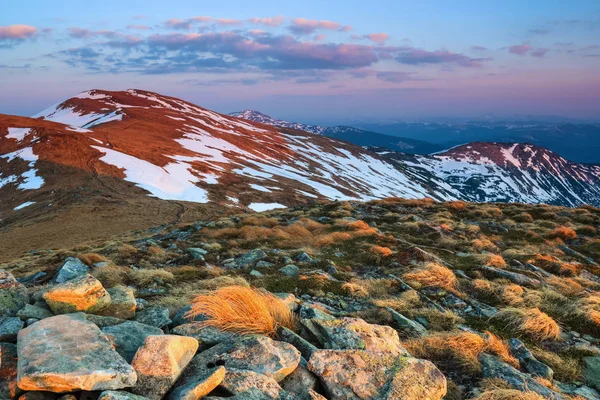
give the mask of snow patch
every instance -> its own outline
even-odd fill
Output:
[[[260,212],[274,209],[287,208],[287,206],[277,203],[252,203],[247,206],[247,207],[253,210],[253,211]]]
[[[35,202],[32,202],[28,201],[14,208],[15,211],[20,210],[31,205],[35,204]]]

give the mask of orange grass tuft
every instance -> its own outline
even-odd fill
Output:
[[[486,261],[485,260],[485,265],[492,267],[499,268],[504,268],[506,267],[506,263],[504,259],[501,255],[494,254],[490,254],[489,256],[488,254]]]
[[[496,390],[486,391],[478,396],[473,400],[544,400],[544,397],[534,392],[528,391],[524,392],[519,390],[511,389],[494,389]]]
[[[571,228],[563,226],[559,227],[558,227],[552,231],[550,236],[554,238],[559,238],[565,240],[572,240],[576,238],[577,238],[577,234],[575,230]]]
[[[506,308],[498,313],[494,318],[501,322],[505,326],[529,337],[534,340],[556,340],[560,338],[561,328],[552,318],[537,308],[522,309],[518,308]]]
[[[449,269],[437,263],[428,263],[422,268],[413,272],[404,274],[403,277],[409,281],[418,282],[422,287],[437,286],[450,291],[456,291],[457,284],[457,280],[453,272]]]
[[[391,255],[392,255],[392,250],[387,247],[384,247],[375,245],[370,248],[371,253],[379,257],[387,257]]]
[[[273,336],[281,325],[292,329],[295,324],[294,314],[282,300],[270,293],[259,289],[240,286],[229,286],[220,288],[208,294],[198,296],[192,302],[190,311],[186,314],[186,318],[192,318],[201,314],[206,316],[207,320],[198,323],[203,327],[210,326],[226,331],[242,334],[262,334]]]

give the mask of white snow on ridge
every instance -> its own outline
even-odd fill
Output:
[[[35,202],[28,201],[14,208],[15,211],[17,211],[29,206],[35,204]]]
[[[15,139],[18,141],[22,141],[26,135],[27,136],[31,131],[31,128],[19,128],[9,127],[8,130],[8,134],[5,138],[11,139]]]
[[[248,208],[252,209],[254,211],[259,212],[283,208],[287,208],[287,206],[277,203],[252,203],[248,205]]]
[[[35,168],[35,164],[38,159],[37,155],[34,154],[32,147],[27,147],[8,154],[0,155],[0,158],[6,158],[9,163],[15,158],[19,158],[29,163],[29,169],[21,174],[22,182],[18,185],[18,189],[27,190],[37,189],[41,188],[44,183],[43,178],[37,175],[37,169]],[[0,179],[0,188],[7,183],[18,181],[18,176],[10,176],[4,179],[4,183]]]

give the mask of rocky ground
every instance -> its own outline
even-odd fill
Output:
[[[600,399],[600,266],[600,210],[589,207],[572,208],[510,204],[479,204],[391,199],[366,203],[335,202],[263,213],[226,216],[170,228],[160,227],[139,233],[129,241],[114,240],[99,246],[68,249],[35,249],[25,256],[2,265],[0,277],[0,399],[12,399],[306,399]],[[234,286],[262,288],[276,295],[293,313],[295,324],[264,333],[244,334],[206,325],[207,315],[187,315],[196,297]]]

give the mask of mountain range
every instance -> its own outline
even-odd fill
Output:
[[[116,92],[90,89],[51,107],[30,118],[0,114],[0,233],[9,231],[12,239],[48,244],[58,228],[63,238],[70,235],[78,239],[100,237],[103,232],[123,231],[197,219],[207,211],[227,213],[238,208],[257,211],[324,200],[368,200],[389,197],[419,198],[430,197],[439,200],[453,200],[546,203],[573,206],[584,204],[600,205],[600,167],[570,162],[553,152],[530,144],[472,143],[431,155],[408,154],[379,146],[365,148],[348,142],[299,130],[300,126],[280,127],[217,113],[179,99],[146,91],[135,89]],[[11,251],[7,243],[0,251]],[[38,234],[32,239],[31,228]]]

